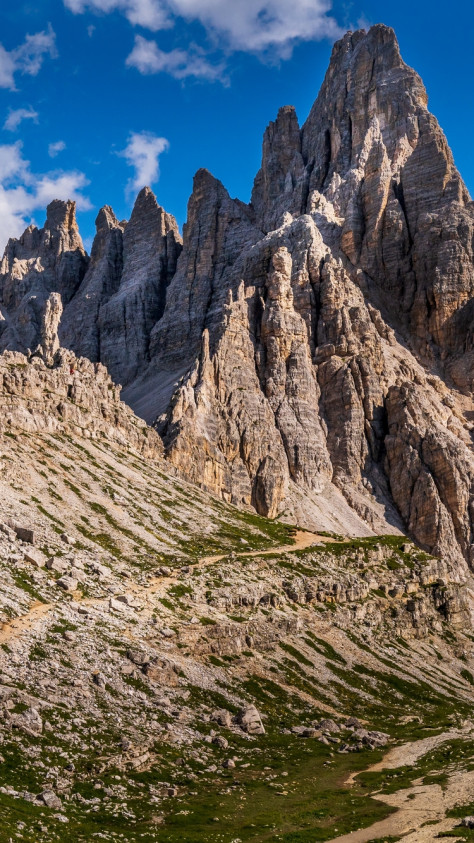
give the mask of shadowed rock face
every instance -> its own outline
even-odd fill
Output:
[[[88,270],[75,296],[66,310],[62,319],[60,335],[63,343],[75,349],[77,354],[86,357],[95,362],[100,361],[100,334],[99,317],[102,305],[110,299],[118,290],[123,269],[123,239],[124,223],[119,223],[113,211],[108,205],[100,210],[96,220],[96,236],[93,243]]]
[[[167,288],[174,274],[181,249],[181,240],[176,221],[159,206],[150,188],[144,188],[138,196],[129,222],[119,222],[109,206],[102,208],[96,220],[97,235],[94,241],[88,273],[66,311],[61,334],[63,343],[91,360],[104,363],[115,380],[126,384],[139,375],[149,361],[149,345],[152,328],[161,317],[165,306]]]
[[[99,317],[100,345],[100,359],[108,368],[113,378],[127,383],[139,374],[149,359],[148,353],[151,330],[163,314],[167,287],[176,270],[177,260],[181,250],[181,241],[176,220],[159,206],[150,188],[144,188],[138,196],[130,220],[123,233],[122,271],[118,288],[101,307]]]
[[[49,295],[53,290],[61,295],[64,311],[59,330],[60,343],[95,362],[104,362],[117,382],[129,383],[149,363],[150,332],[164,311],[167,287],[174,274],[181,249],[181,240],[176,221],[159,206],[151,190],[145,187],[137,198],[129,223],[119,222],[109,205],[101,209],[96,220],[96,233],[90,259],[85,254],[75,219],[75,203],[55,201],[48,206],[47,220],[43,229],[28,228],[19,240],[9,240],[0,269],[0,292],[4,327],[0,337],[0,347],[25,351],[29,347],[34,348],[40,340],[42,315]]]
[[[192,362],[200,350],[204,327],[212,327],[213,331],[220,326],[223,308],[228,295],[232,267],[244,250],[250,247],[262,237],[262,232],[255,228],[251,211],[244,203],[231,199],[222,184],[203,168],[195,176],[193,193],[189,201],[187,222],[184,228],[183,252],[176,273],[169,287],[163,317],[152,331],[150,351],[156,365],[175,367]]]
[[[474,465],[471,432],[474,355],[472,323],[474,288],[474,209],[438,123],[427,109],[427,96],[419,76],[402,61],[393,31],[381,25],[367,32],[348,33],[335,47],[321,91],[302,130],[292,107],[283,107],[265,132],[261,168],[256,178],[250,206],[231,198],[221,183],[203,169],[195,177],[182,248],[176,224],[146,188],[139,195],[129,224],[119,223],[109,207],[101,210],[89,266],[71,219],[55,213],[67,203],[52,203],[44,230],[28,229],[19,241],[10,241],[3,260],[1,277],[2,347],[21,347],[37,326],[23,303],[34,283],[61,294],[65,308],[60,327],[61,344],[107,366],[115,380],[128,385],[124,395],[161,434],[168,457],[187,477],[237,504],[250,505],[271,518],[282,512],[308,526],[362,534],[406,529],[427,549],[455,561],[473,563]]]

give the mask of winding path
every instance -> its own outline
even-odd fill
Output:
[[[30,630],[54,608],[56,604],[36,601],[25,614],[14,619],[3,625],[0,630],[0,644],[6,643],[19,637]],[[305,549],[316,543],[320,544],[325,542],[334,541],[334,539],[306,531],[297,530],[293,544],[276,547],[266,550],[235,553],[239,557],[253,557],[279,554]],[[138,596],[142,594],[145,598],[151,594],[164,593],[169,586],[174,584],[178,581],[179,571],[168,577],[153,578],[146,587],[130,582],[127,589]],[[189,566],[192,569],[203,567],[228,558],[230,551],[217,556],[203,557],[197,562]],[[95,606],[108,602],[109,598],[101,598],[83,599],[80,593],[75,593],[75,599],[88,605]]]
[[[3,625],[0,631],[0,644],[6,643],[13,638],[18,637],[23,633],[32,628],[36,622],[40,620],[53,608],[53,604],[37,601],[31,607],[27,613],[14,619]]]
[[[394,813],[385,819],[377,822],[368,827],[332,839],[329,843],[367,843],[389,837],[403,837],[404,843],[426,843],[440,839],[439,835],[454,828],[459,823],[457,819],[446,817],[446,813],[454,807],[468,804],[474,802],[474,771],[457,771],[450,776],[447,783],[443,788],[438,784],[425,785],[419,780],[409,787],[391,794],[372,793],[371,797],[397,809]],[[370,766],[367,771],[377,771],[415,765],[419,759],[441,744],[449,740],[472,737],[474,730],[473,724],[467,724],[462,730],[450,730],[444,733],[400,746],[392,748],[380,763]],[[350,786],[354,783],[357,774],[349,776],[345,784]]]
[[[403,837],[404,843],[428,843],[437,839],[440,833],[453,829],[458,824],[456,819],[446,818],[446,812],[457,805],[466,805],[474,801],[474,771],[458,771],[452,774],[443,790],[439,784],[424,785],[419,781],[410,787],[391,794],[372,793],[371,797],[398,809],[385,819],[365,828],[335,838],[329,843],[367,843],[387,837]],[[367,771],[379,771],[383,769],[394,769],[408,765],[415,765],[418,760],[443,742],[457,738],[469,738],[474,734],[474,724],[468,724],[461,730],[452,730],[414,742],[392,748],[380,762],[370,767]],[[46,616],[57,604],[36,601],[25,614],[3,625],[0,631],[0,644],[15,640],[30,630]],[[295,534],[295,543],[260,551],[237,552],[237,557],[259,557],[292,552],[334,540],[325,536],[301,530]],[[151,594],[165,593],[168,587],[178,581],[179,571],[170,576],[152,579],[146,587],[128,583],[128,589],[138,596],[147,597]],[[229,551],[224,554],[202,558],[189,567],[192,569],[203,567],[229,558]],[[76,593],[75,598],[88,605],[97,606],[107,602],[109,598],[97,598],[84,600]],[[345,782],[346,786],[354,785],[354,773]]]

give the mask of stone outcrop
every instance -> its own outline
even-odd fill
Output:
[[[49,293],[59,293],[65,310],[58,329],[62,345],[93,361],[105,364],[131,406],[160,432],[168,459],[188,478],[232,502],[252,507],[271,517],[281,514],[308,526],[360,534],[406,530],[425,548],[454,562],[473,564],[473,460],[471,427],[474,350],[472,323],[474,283],[474,209],[437,121],[427,110],[427,95],[420,77],[403,62],[393,30],[381,25],[347,35],[336,44],[319,96],[301,130],[293,107],[283,107],[264,134],[262,162],[249,206],[232,197],[206,169],[196,173],[182,245],[175,221],[159,207],[149,188],[140,193],[129,223],[119,222],[109,207],[100,210],[90,262],[83,253],[70,203],[52,203],[43,230],[31,229],[7,246],[0,277],[1,347],[24,350],[37,346]],[[41,352],[48,363],[56,352],[54,344]]]
[[[46,302],[41,322],[40,337],[40,344],[36,350],[36,354],[43,358],[44,362],[49,366],[53,366],[56,355],[60,348],[60,344],[58,332],[60,322],[63,311],[61,297],[59,293],[51,293]]]
[[[61,434],[70,433],[90,439],[105,439],[119,444],[126,448],[130,446],[143,455],[153,458],[160,457],[163,451],[160,437],[152,430],[144,427],[142,423],[120,399],[120,388],[113,383],[105,367],[99,363],[92,363],[84,358],[76,358],[72,352],[62,349],[55,353],[54,366],[47,365],[47,354],[42,357],[35,353],[30,360],[18,352],[6,352],[0,356],[0,436],[13,431],[31,434],[44,432]]]
[[[75,215],[75,202],[55,200],[48,205],[46,222],[42,230],[32,226],[28,227],[20,239],[12,239],[8,242],[0,268],[0,349],[24,350],[36,347],[40,340],[41,324],[45,303],[51,293],[59,293],[64,306],[70,301],[79,287],[87,269],[88,261],[79,233]]]

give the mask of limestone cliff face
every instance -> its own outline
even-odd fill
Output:
[[[161,317],[165,306],[167,288],[176,270],[177,260],[181,250],[181,241],[176,220],[159,206],[150,188],[144,188],[138,196],[129,222],[125,228],[123,236],[123,267],[118,288],[101,308],[99,316],[100,344],[100,360],[106,365],[114,379],[127,383],[139,374],[149,359],[148,352],[152,328]]]
[[[59,328],[59,335],[62,345],[93,361],[105,364],[115,381],[127,384],[148,365],[151,330],[164,312],[167,288],[174,275],[181,248],[181,239],[175,219],[161,208],[150,188],[144,188],[138,196],[129,222],[119,222],[109,205],[101,209],[96,220],[96,235],[89,260],[84,251],[75,219],[75,203],[55,201],[49,207],[44,229],[28,228],[19,240],[9,240],[0,269],[0,348],[24,351],[40,343],[44,308],[51,292],[59,293],[64,311]]]
[[[88,273],[66,311],[61,330],[61,341],[77,353],[104,364],[116,382],[126,384],[139,375],[148,362],[151,330],[163,314],[167,288],[174,274],[181,249],[181,239],[175,219],[159,206],[150,188],[144,188],[138,196],[129,222],[119,222],[109,206],[102,208],[96,220],[97,233],[94,241]]]
[[[295,487],[305,490],[306,517],[311,520],[314,495],[326,500],[335,486],[365,526],[378,531],[382,526],[407,528],[426,548],[460,559],[472,556],[471,491],[472,452],[466,400],[427,373],[435,365],[443,379],[451,378],[468,394],[472,387],[472,336],[468,316],[473,290],[473,207],[436,120],[428,113],[426,92],[418,75],[402,61],[394,33],[381,25],[366,32],[350,33],[336,45],[319,97],[301,131],[293,108],[283,107],[264,135],[262,166],[256,178],[250,207],[244,211],[253,228],[236,260],[228,262],[220,284],[207,287],[209,302],[194,324],[210,331],[158,424],[170,458],[191,477],[238,502],[251,503],[266,515],[290,509]],[[168,336],[159,322],[154,331],[160,364],[166,363]],[[193,265],[207,259],[207,246],[198,227],[199,239],[193,242]],[[409,382],[416,411],[408,433],[404,387]],[[178,312],[180,303],[171,285],[166,308]],[[213,262],[225,259],[225,249],[212,242]],[[233,230],[223,216],[219,218],[224,232]],[[436,429],[429,430],[428,419],[437,419]],[[207,262],[205,282],[211,278]],[[223,308],[223,292],[230,297]]]
[[[449,399],[446,406],[434,400],[427,401],[425,395],[409,381],[390,387],[387,397],[388,434],[386,438],[386,467],[393,496],[408,528],[424,546],[432,548],[439,555],[447,554],[449,545],[460,548],[470,563],[474,565],[474,511],[472,493],[474,478],[474,459],[469,442],[458,419],[453,416]]]
[[[255,179],[251,203],[255,211],[259,225],[263,230],[268,231],[277,228],[284,214],[288,212],[300,214],[303,210],[307,193],[307,175],[302,152],[301,134],[295,109],[290,105],[279,109],[276,121],[270,123],[264,135],[261,168]]]
[[[175,221],[160,208],[148,188],[140,193],[129,224],[118,222],[109,207],[99,213],[96,238],[89,264],[70,217],[55,215],[66,203],[52,203],[44,230],[31,229],[7,247],[0,276],[2,347],[20,348],[37,345],[49,293],[60,293],[64,307],[59,332],[62,345],[107,366],[115,381],[126,383],[125,398],[160,432],[167,456],[187,478],[240,505],[248,505],[271,517],[283,514],[309,526],[359,534],[405,529],[424,547],[461,565],[474,562],[474,460],[472,442],[474,370],[474,209],[436,119],[427,111],[427,96],[419,76],[402,61],[393,30],[379,25],[367,32],[349,33],[336,44],[321,91],[301,130],[293,107],[283,107],[265,132],[261,168],[256,177],[250,206],[230,197],[221,183],[203,169],[196,174],[182,246]],[[27,304],[37,285],[43,290],[37,305]]]
[[[125,223],[119,223],[111,207],[106,206],[100,210],[96,220],[96,236],[93,243],[88,270],[76,294],[65,310],[60,329],[60,335],[63,343],[74,349],[78,355],[86,357],[95,362],[101,359],[100,344],[100,326],[99,319],[102,305],[110,299],[118,290],[123,270],[123,235]]]
[[[175,275],[168,290],[163,317],[152,330],[150,350],[155,365],[176,369],[191,362],[199,352],[204,328],[219,325],[230,285],[231,269],[244,250],[250,247],[262,237],[262,233],[253,225],[253,216],[248,206],[237,200],[232,200],[222,184],[206,170],[199,170],[195,177],[193,193],[189,201],[187,222],[184,228],[183,252]]]
[[[48,206],[46,222],[42,230],[30,225],[19,240],[13,238],[8,242],[0,268],[0,310],[2,318],[0,322],[0,349],[35,348],[40,340],[41,320],[46,300],[52,292],[59,292],[64,304],[69,302],[78,288],[87,270],[88,260],[79,233],[75,216],[75,203],[55,200]]]
[[[253,202],[266,231],[286,209],[293,213],[328,213],[327,202],[337,226],[333,233],[335,242],[353,265],[361,268],[370,276],[388,315],[428,363],[462,354],[473,343],[466,330],[466,309],[474,291],[473,251],[474,209],[438,123],[427,109],[427,96],[420,77],[402,61],[393,30],[379,25],[366,32],[349,33],[335,45],[329,68],[318,97],[299,135],[296,120],[285,108],[265,135],[262,170],[256,180]],[[451,369],[459,385],[472,384],[472,362],[467,376],[456,377],[457,367]],[[272,186],[265,192],[262,212],[261,184]]]

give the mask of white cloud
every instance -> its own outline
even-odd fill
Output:
[[[124,14],[131,24],[141,26],[152,31],[156,31],[167,28],[172,25],[168,11],[165,7],[165,3],[160,0],[64,0],[64,5],[75,14],[83,13],[87,10],[98,13],[109,13],[113,11],[118,11]]]
[[[70,199],[76,202],[79,210],[90,210],[92,206],[88,198],[80,192],[90,183],[84,173],[77,171],[55,171],[39,177],[35,177],[34,186],[34,194],[36,207],[43,208],[54,199]]]
[[[195,48],[188,51],[177,49],[166,52],[161,50],[154,40],[150,41],[137,34],[132,52],[126,59],[126,65],[137,69],[144,75],[166,72],[178,79],[184,79],[190,77],[205,79],[212,81],[219,79],[223,80],[224,67],[222,63],[215,65],[208,61],[201,52]]]
[[[7,52],[0,43],[0,88],[6,88],[15,89],[14,74],[17,68],[12,53]]]
[[[22,143],[19,141],[14,144],[0,146],[0,185],[9,178],[12,179],[21,176],[25,176],[28,170],[28,163],[22,158]]]
[[[48,147],[48,155],[52,158],[56,157],[58,154],[66,149],[66,145],[64,141],[61,140],[56,142],[50,143]]]
[[[4,129],[10,131],[16,131],[23,120],[32,119],[36,124],[38,121],[38,112],[37,112],[31,108],[26,109],[24,108],[13,110],[11,110],[4,124]]]
[[[16,90],[14,74],[19,73],[33,76],[37,75],[46,56],[56,57],[55,34],[50,24],[47,30],[31,35],[27,34],[24,43],[9,52],[0,43],[0,88],[8,88],[12,90]]]
[[[150,186],[159,179],[159,156],[169,148],[169,142],[164,138],[158,137],[148,132],[130,133],[126,148],[117,154],[126,159],[127,163],[135,169],[135,175],[128,181],[127,191],[139,190],[145,186]]]
[[[18,237],[33,219],[33,215],[36,210],[44,210],[47,204],[55,198],[76,200],[79,210],[91,209],[91,203],[83,192],[88,183],[85,174],[77,171],[52,171],[45,174],[36,174],[31,171],[30,164],[22,155],[22,145],[20,141],[10,145],[0,145],[0,251],[4,248],[9,237]]]
[[[178,19],[201,24],[217,49],[250,52],[258,54],[269,53],[278,58],[288,58],[297,42],[339,37],[343,33],[333,16],[328,15],[332,7],[332,0],[64,0],[65,5],[73,12],[80,13],[87,10],[105,13],[118,10],[133,24],[155,31],[175,25]],[[177,67],[181,78],[198,75],[204,78],[215,78],[222,73],[211,75],[210,70],[199,72],[187,72],[186,68],[194,65],[199,70],[199,62],[204,63],[203,57],[193,51],[173,50],[167,54],[162,52],[155,43],[137,39],[133,50],[126,63],[137,67],[144,73],[166,71],[177,77]]]
[[[231,49],[249,52],[260,52],[271,48],[284,57],[289,55],[294,44],[299,41],[317,40],[325,37],[334,38],[340,34],[340,30],[334,18],[327,16],[332,6],[331,0],[250,0],[181,0],[168,0],[175,14],[190,21],[197,20],[213,35]]]
[[[155,0],[127,0],[127,10],[126,14],[128,19],[132,24],[141,26],[154,31],[167,28],[172,25],[167,11],[163,7],[163,5]]]

